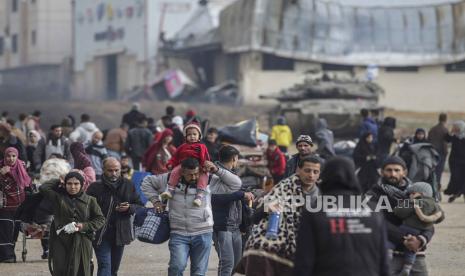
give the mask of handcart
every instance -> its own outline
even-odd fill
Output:
[[[44,239],[48,240],[49,237],[50,225],[46,224],[29,223],[22,222],[21,224],[22,240],[22,261],[25,262],[28,250],[27,252],[27,240],[30,239]]]

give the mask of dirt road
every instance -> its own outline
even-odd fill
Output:
[[[436,233],[427,251],[427,259],[430,275],[435,276],[454,276],[465,275],[465,262],[464,258],[465,246],[465,205],[463,197],[452,204],[445,203],[441,204],[446,213],[446,221],[436,226]],[[115,127],[119,122],[121,115],[129,109],[130,103],[107,103],[13,103],[1,102],[0,110],[8,110],[15,118],[20,111],[32,111],[36,109],[42,110],[44,114],[44,127],[59,121],[68,114],[73,113],[77,115],[84,112],[91,114],[97,123],[103,128]],[[167,244],[157,246],[142,243],[137,241],[126,248],[123,261],[119,275],[135,276],[140,275],[166,275],[169,257]],[[258,117],[262,126],[266,129],[267,118],[266,113],[267,108],[257,108],[253,107],[241,108],[241,112],[237,112],[237,108],[232,107],[200,105],[196,107],[201,116],[211,118],[213,124],[217,126],[253,117]],[[0,276],[49,275],[47,262],[40,259],[41,252],[39,240],[28,240],[28,250],[27,261],[14,264],[0,264]],[[412,130],[420,126],[429,127],[435,123],[437,114],[421,114],[389,111],[387,115],[394,115],[399,119],[401,127]],[[154,103],[144,102],[141,109],[157,119],[164,113],[164,108],[169,103]],[[212,249],[209,265],[209,275],[215,275],[218,261],[214,249]],[[185,104],[175,104],[180,115],[189,107]],[[465,114],[453,114],[450,119],[463,118]],[[17,257],[21,257],[21,242],[17,246]]]
[[[442,206],[446,213],[446,221],[436,226],[436,233],[427,251],[427,261],[430,275],[437,276],[454,276],[465,275],[464,269],[465,265],[464,255],[465,247],[465,204],[462,198],[451,204],[443,202]],[[169,256],[169,252],[166,243],[162,245],[153,245],[142,243],[137,241],[126,247],[119,275],[128,276],[143,276],[147,275],[158,276],[167,275],[167,271]],[[0,264],[0,275],[7,276],[28,276],[49,275],[46,261],[40,259],[41,250],[39,240],[27,240],[28,248],[27,260],[25,263],[19,262],[15,264]],[[208,275],[216,275],[216,271],[218,260],[216,256],[216,252],[212,249],[210,258]],[[17,256],[21,257],[21,243],[17,243]]]

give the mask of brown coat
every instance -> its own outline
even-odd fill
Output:
[[[122,152],[124,151],[124,147],[127,136],[127,131],[121,128],[114,128],[109,131],[106,136],[104,143],[105,147],[109,150],[118,152]]]
[[[438,124],[431,128],[428,134],[428,138],[429,142],[433,145],[440,155],[445,156],[447,155],[448,151],[447,143],[445,139],[448,133],[448,130],[444,124],[440,123],[438,123]]]

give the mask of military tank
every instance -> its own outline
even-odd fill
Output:
[[[270,112],[270,126],[274,124],[278,116],[284,116],[292,130],[294,136],[302,134],[314,135],[316,119],[323,118],[327,119],[328,126],[334,133],[335,137],[342,139],[357,137],[358,129],[361,120],[360,113],[360,109],[368,109],[382,118],[384,109],[378,105],[379,97],[384,93],[384,89],[376,83],[357,79],[352,77],[339,78],[325,73],[320,77],[307,77],[302,84],[300,83],[271,95],[259,95],[263,99],[274,99],[279,102],[278,106]]]

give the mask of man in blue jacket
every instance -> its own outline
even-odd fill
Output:
[[[362,121],[360,126],[359,129],[359,138],[363,137],[365,133],[369,132],[373,134],[374,142],[377,142],[378,130],[378,125],[375,121],[375,120],[370,117],[369,112],[367,109],[361,109],[360,113],[362,117]]]
[[[234,187],[226,185],[213,185],[211,189],[212,195],[211,199],[214,223],[213,230],[213,241],[219,258],[218,273],[219,276],[231,276],[234,268],[239,261],[242,255],[242,238],[240,228],[242,221],[242,205],[246,201],[253,201],[254,197],[252,193],[240,191],[238,187]],[[216,171],[221,168],[234,175],[236,179],[240,181],[239,177],[232,172],[237,166],[239,151],[235,148],[231,146],[223,146],[219,152],[219,160],[216,164],[208,163],[208,166],[212,166],[212,171]],[[214,174],[211,179],[212,183],[225,181],[220,177]]]

